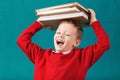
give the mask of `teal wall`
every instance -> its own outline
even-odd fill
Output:
[[[16,44],[16,40],[20,33],[37,19],[37,16],[35,16],[35,9],[66,3],[71,2],[75,2],[75,1],[79,2],[83,5],[88,8],[92,8],[96,11],[97,17],[101,22],[104,28],[108,34],[110,38],[111,46],[110,50],[105,53],[100,60],[91,67],[87,75],[87,76],[86,80],[120,80],[120,76],[119,78],[120,72],[120,24],[120,12],[120,7],[119,5],[120,1],[118,0],[70,0],[0,0],[0,80],[33,80],[34,68],[34,66],[28,59]],[[53,38],[54,32],[49,30],[43,29],[43,30],[39,32],[33,37],[33,41],[40,45],[44,48],[48,48],[50,47],[54,48],[53,43]],[[88,45],[93,44],[96,40],[95,36],[92,29],[90,28],[84,28],[84,37],[83,37],[81,45],[78,47],[84,47]]]

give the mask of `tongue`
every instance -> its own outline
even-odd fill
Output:
[[[61,42],[58,42],[58,45],[63,45],[65,43]]]

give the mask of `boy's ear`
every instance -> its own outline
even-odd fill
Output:
[[[75,42],[74,47],[76,47],[80,45],[81,41],[82,40],[77,39]]]

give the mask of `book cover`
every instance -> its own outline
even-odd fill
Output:
[[[77,2],[73,2],[73,3],[64,4],[50,7],[39,9],[36,10],[36,12],[46,11],[51,10],[63,8],[67,8],[70,7],[68,8],[72,7],[76,7],[80,10],[82,10],[87,13],[89,13],[89,11],[83,6]]]
[[[80,12],[80,10],[76,7],[71,7],[73,8],[67,7],[69,8],[63,8],[55,9],[51,10],[39,11],[35,14],[38,16],[44,16],[48,15],[61,14],[67,13]]]
[[[87,25],[88,21],[89,23],[88,16],[83,12],[75,12],[77,13],[73,13],[59,14],[46,16],[42,16],[37,19],[44,24],[46,26],[51,26],[52,31],[53,30],[57,29],[58,25],[59,24],[61,20],[68,19],[72,19],[77,20],[80,24],[80,26],[84,26]]]
[[[89,11],[84,7],[78,3],[76,2],[72,3],[66,4],[55,6],[54,6],[46,8],[38,9],[36,10],[36,14],[39,18],[38,20],[44,24],[46,26],[52,26],[51,29],[54,30],[56,29],[60,21],[64,19],[74,19],[78,20],[81,26],[83,27],[89,24]]]

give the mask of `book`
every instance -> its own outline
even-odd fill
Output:
[[[35,14],[38,16],[43,16],[56,14],[68,13],[79,12],[81,11],[77,8],[76,7],[68,8],[70,7],[66,8],[62,8],[56,9],[51,10],[39,11]]]
[[[36,10],[36,14],[39,18],[37,19],[44,24],[46,26],[51,26],[52,31],[53,30],[56,30],[58,26],[58,24],[59,24],[61,20],[68,19],[74,19],[78,21],[79,21],[80,25],[80,26],[84,26],[88,25],[89,21],[89,11],[81,5],[79,3],[75,2],[73,3],[66,4],[55,6],[50,7],[46,8],[38,9]]]
[[[80,26],[82,26],[86,25],[88,18],[88,16],[83,12],[75,12],[77,13],[72,13],[58,14],[54,15],[42,16],[38,18],[38,22],[39,21],[46,25],[47,26],[51,26],[52,31],[53,30],[56,30],[61,20],[68,19],[72,19],[77,20],[80,24]]]
[[[89,11],[83,6],[77,2],[73,2],[73,3],[64,4],[50,7],[39,9],[36,10],[36,12],[46,11],[51,10],[64,8],[68,8],[69,6],[69,8],[73,7],[73,6],[78,8],[78,9],[83,11],[87,13],[89,13]]]

